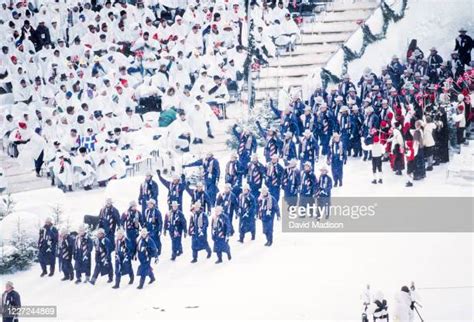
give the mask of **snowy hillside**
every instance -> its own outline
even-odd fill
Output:
[[[429,48],[436,46],[439,53],[443,58],[448,57],[451,52],[454,48],[455,39],[458,34],[458,30],[462,27],[466,28],[469,34],[474,33],[474,21],[472,18],[474,14],[474,3],[470,0],[452,0],[448,1],[440,0],[409,0],[407,10],[404,18],[397,23],[390,25],[388,29],[386,38],[368,46],[362,59],[358,59],[351,62],[348,67],[348,71],[353,79],[358,79],[362,74],[365,67],[370,67],[374,72],[379,73],[382,66],[390,62],[392,56],[395,54],[404,59],[406,55],[406,50],[411,39],[417,39],[418,45],[424,52],[426,57],[429,53]],[[378,17],[374,17],[374,21],[368,24],[374,34],[378,32],[376,28]]]

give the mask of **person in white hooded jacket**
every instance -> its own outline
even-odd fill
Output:
[[[122,153],[122,150],[118,149],[118,148],[117,144],[113,143],[111,145],[110,143],[110,148],[107,156],[114,173],[115,178],[119,179],[125,177],[126,175],[126,171],[127,167],[124,161],[124,157]]]
[[[394,310],[393,319],[394,322],[410,322],[414,321],[414,312],[412,308],[413,306],[412,299],[410,293],[410,291],[407,286],[403,286],[400,292],[396,295],[395,300],[396,302]]]
[[[19,121],[17,129],[11,132],[8,141],[16,144],[19,153],[18,156],[19,163],[28,168],[33,162],[35,169],[37,177],[41,176],[40,172],[43,164],[44,150],[46,146],[46,142],[43,137],[38,134],[29,128],[25,121]]]
[[[377,291],[374,296],[373,300],[368,307],[366,312],[368,317],[373,317],[373,321],[376,322],[388,322],[389,318],[388,307],[386,299],[384,299],[384,295],[381,291]]]
[[[186,114],[184,112],[180,112],[178,118],[171,123],[168,128],[167,143],[170,149],[176,149],[182,152],[189,152],[190,144],[194,138],[194,133],[188,122]]]
[[[113,179],[115,176],[115,171],[111,165],[111,161],[109,157],[108,150],[105,146],[100,146],[92,155],[93,160],[96,167],[96,173],[98,182],[100,187],[105,187],[109,180]]]
[[[79,150],[79,154],[73,158],[72,162],[74,171],[74,181],[78,183],[86,190],[91,190],[96,177],[96,172],[92,165],[93,163],[91,157],[87,153],[86,147],[80,147]]]
[[[211,137],[212,135],[210,129],[210,123],[212,115],[211,108],[203,109],[198,102],[188,113],[189,117],[189,123],[195,135],[193,142],[194,144],[198,144],[203,143],[203,139],[207,137]]]
[[[127,107],[125,112],[127,112],[122,117],[121,121],[122,129],[125,132],[131,132],[140,130],[143,126],[143,121],[140,116],[140,115],[134,113],[133,109],[131,107]]]
[[[63,153],[59,153],[53,164],[53,169],[52,167],[53,174],[56,179],[56,183],[64,192],[69,191],[73,191],[72,186],[74,182],[74,176],[72,163],[71,159],[67,154]]]

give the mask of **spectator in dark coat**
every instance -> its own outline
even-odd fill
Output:
[[[3,315],[3,322],[11,322],[18,321],[17,315],[13,314],[9,315],[9,308],[21,308],[21,301],[19,293],[14,290],[13,282],[8,281],[5,286],[5,290],[2,296],[2,306],[1,304]]]
[[[32,27],[29,20],[25,20],[23,25],[21,29],[21,35],[20,40],[22,41],[25,39],[27,39],[31,41],[35,46],[35,48],[37,48],[37,44],[36,33],[35,29]]]
[[[36,41],[35,47],[37,51],[41,50],[45,45],[51,45],[51,40],[49,28],[46,26],[44,20],[40,20],[39,24],[36,30],[35,31],[35,38],[37,42]]]
[[[459,35],[456,39],[455,46],[455,51],[459,52],[459,57],[461,61],[464,65],[469,65],[471,61],[471,52],[474,45],[473,39],[468,35],[467,36],[467,31],[464,27],[459,30]]]
[[[433,46],[430,50],[430,54],[427,59],[429,66],[434,69],[438,69],[441,65],[443,61],[442,57],[438,54],[437,49],[434,47]]]

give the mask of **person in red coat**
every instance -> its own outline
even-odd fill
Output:
[[[391,126],[394,115],[392,108],[388,104],[387,100],[382,100],[382,107],[380,113],[380,121],[381,119],[380,128],[380,142],[385,148],[385,154],[383,157],[384,160],[386,160],[388,155],[391,150],[391,144],[388,140],[390,135]]]

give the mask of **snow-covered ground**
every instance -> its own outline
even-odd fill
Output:
[[[214,265],[215,257],[207,261],[202,254],[198,264],[191,264],[190,238],[184,241],[185,254],[175,262],[170,262],[170,241],[165,237],[162,259],[154,267],[158,282],[139,292],[135,285],[129,286],[125,277],[120,290],[113,290],[104,277],[94,286],[60,281],[58,274],[52,278],[39,278],[40,270],[37,265],[27,271],[1,277],[2,282],[13,279],[24,304],[58,305],[59,320],[206,319],[218,320],[235,319],[299,319],[345,321],[360,321],[361,303],[359,297],[365,285],[369,282],[373,291],[382,290],[386,295],[390,307],[394,308],[394,296],[401,286],[416,281],[423,305],[421,312],[425,321],[473,321],[473,315],[473,233],[431,233],[282,233],[278,221],[274,244],[271,248],[263,247],[264,240],[259,227],[256,241],[247,241],[241,246],[233,236],[231,243],[233,260],[220,265]],[[372,186],[369,163],[351,159],[345,169],[344,187],[334,189],[335,196],[402,196],[408,193],[419,196],[473,196],[473,186],[446,183],[446,166],[437,167],[427,178],[410,189],[404,187],[405,179],[392,175],[385,164],[385,181],[383,185]],[[80,222],[84,214],[96,214],[106,196],[112,196],[121,212],[129,201],[136,198],[141,176],[116,182],[107,189],[88,192],[77,192],[49,198],[38,191],[37,196],[21,203],[21,210],[35,212],[28,205],[38,209],[45,209],[60,201],[72,228]],[[165,204],[166,190],[160,185],[160,206]],[[190,201],[185,198],[185,210]]]

